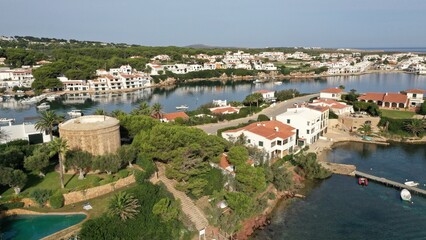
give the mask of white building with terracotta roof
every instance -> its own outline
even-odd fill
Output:
[[[379,107],[388,108],[405,108],[409,106],[409,100],[407,95],[406,94],[398,93],[381,93],[367,92],[369,93],[365,93],[358,97],[358,101],[365,102],[369,102],[376,103]]]
[[[296,129],[288,125],[278,121],[264,121],[260,122],[256,122],[244,127],[232,130],[224,131],[221,136],[229,141],[234,141],[242,135],[246,138],[246,145],[251,145],[264,150],[269,156],[271,158],[279,157],[280,158],[294,151],[293,150],[296,145]]]
[[[329,89],[324,89],[320,91],[320,99],[328,99],[341,100],[341,97],[343,90],[339,88],[327,88]]]
[[[404,93],[406,94],[409,101],[409,106],[412,107],[419,107],[424,101],[424,95],[425,91],[420,89],[408,89],[410,90],[405,90]]]
[[[289,125],[296,129],[296,133],[297,139],[299,145],[308,145],[316,142],[319,138],[319,137],[324,135],[327,131],[329,115],[329,110],[327,107],[317,106],[301,106],[303,107],[290,108],[284,113],[281,114],[276,117],[276,120]]]
[[[330,99],[317,99],[310,103],[309,104],[309,105],[314,106],[319,106],[326,107],[332,110],[335,114],[340,115],[346,115],[354,112],[353,106],[351,105],[347,105],[346,103],[340,102]]]
[[[184,112],[175,112],[171,113],[166,113],[162,115],[161,122],[173,122],[178,118],[182,118],[184,120],[188,120],[189,118],[189,116]]]

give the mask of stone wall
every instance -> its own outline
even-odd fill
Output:
[[[68,205],[84,201],[104,195],[129,185],[133,183],[135,183],[135,179],[134,175],[131,175],[131,176],[121,179],[115,182],[96,187],[90,188],[85,190],[73,192],[68,193],[63,195],[65,200],[63,205]]]
[[[121,145],[120,139],[119,124],[118,125],[106,127],[102,129],[90,130],[78,130],[60,129],[60,136],[67,140],[68,145],[70,149],[78,149],[82,150],[87,151],[93,155],[102,155],[108,153],[115,153]]]

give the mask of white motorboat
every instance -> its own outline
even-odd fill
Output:
[[[284,83],[280,81],[277,81],[273,83],[276,85],[282,85]]]
[[[37,107],[38,110],[45,110],[50,109],[50,105],[48,103],[44,102],[39,105]]]
[[[402,189],[400,195],[402,200],[407,201],[411,201],[411,193],[406,189]]]
[[[258,79],[257,79],[252,82],[254,83],[262,83],[264,81],[262,81]]]
[[[184,110],[188,109],[188,106],[186,105],[179,105],[181,106],[176,106],[176,109],[179,110]]]
[[[45,98],[49,101],[55,101],[58,97],[59,99],[59,95],[53,94],[51,95],[49,95]]]
[[[406,181],[404,184],[411,187],[415,187],[419,185],[419,183],[418,182],[410,181]]]
[[[74,118],[83,116],[83,114],[81,110],[75,109],[76,110],[71,110],[71,111],[67,113],[71,118]]]
[[[16,120],[13,118],[0,118],[0,123],[6,123],[13,122]]]

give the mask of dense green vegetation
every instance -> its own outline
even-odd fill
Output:
[[[397,119],[408,119],[412,118],[415,114],[415,112],[408,111],[392,110],[385,109],[381,109],[380,112],[381,112],[381,116],[383,117]]]
[[[118,215],[112,214],[105,214],[98,218],[91,219],[84,223],[80,233],[82,239],[145,239],[190,239],[191,233],[187,231],[179,220],[181,214],[174,208],[175,200],[169,198],[168,192],[159,186],[146,182],[126,190],[127,193],[132,195],[139,203],[138,212],[133,217],[123,221]],[[164,211],[164,206],[165,208],[172,211]]]

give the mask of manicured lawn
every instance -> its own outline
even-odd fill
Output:
[[[415,114],[416,113],[408,111],[390,110],[384,109],[380,109],[381,112],[383,117],[386,117],[396,119],[411,119]]]
[[[65,188],[64,192],[75,191],[106,184],[117,180],[120,178],[117,173],[113,175],[101,174],[89,174],[85,175],[85,179],[81,180],[78,179],[78,174],[65,174],[64,177]],[[37,189],[49,189],[53,191],[60,189],[60,180],[58,172],[48,172],[44,178],[37,175],[29,174],[27,184],[22,191],[20,195],[25,196],[29,194],[32,190]],[[0,194],[3,196],[14,195],[14,190],[11,188]],[[119,171],[122,172],[128,172],[127,168]]]

